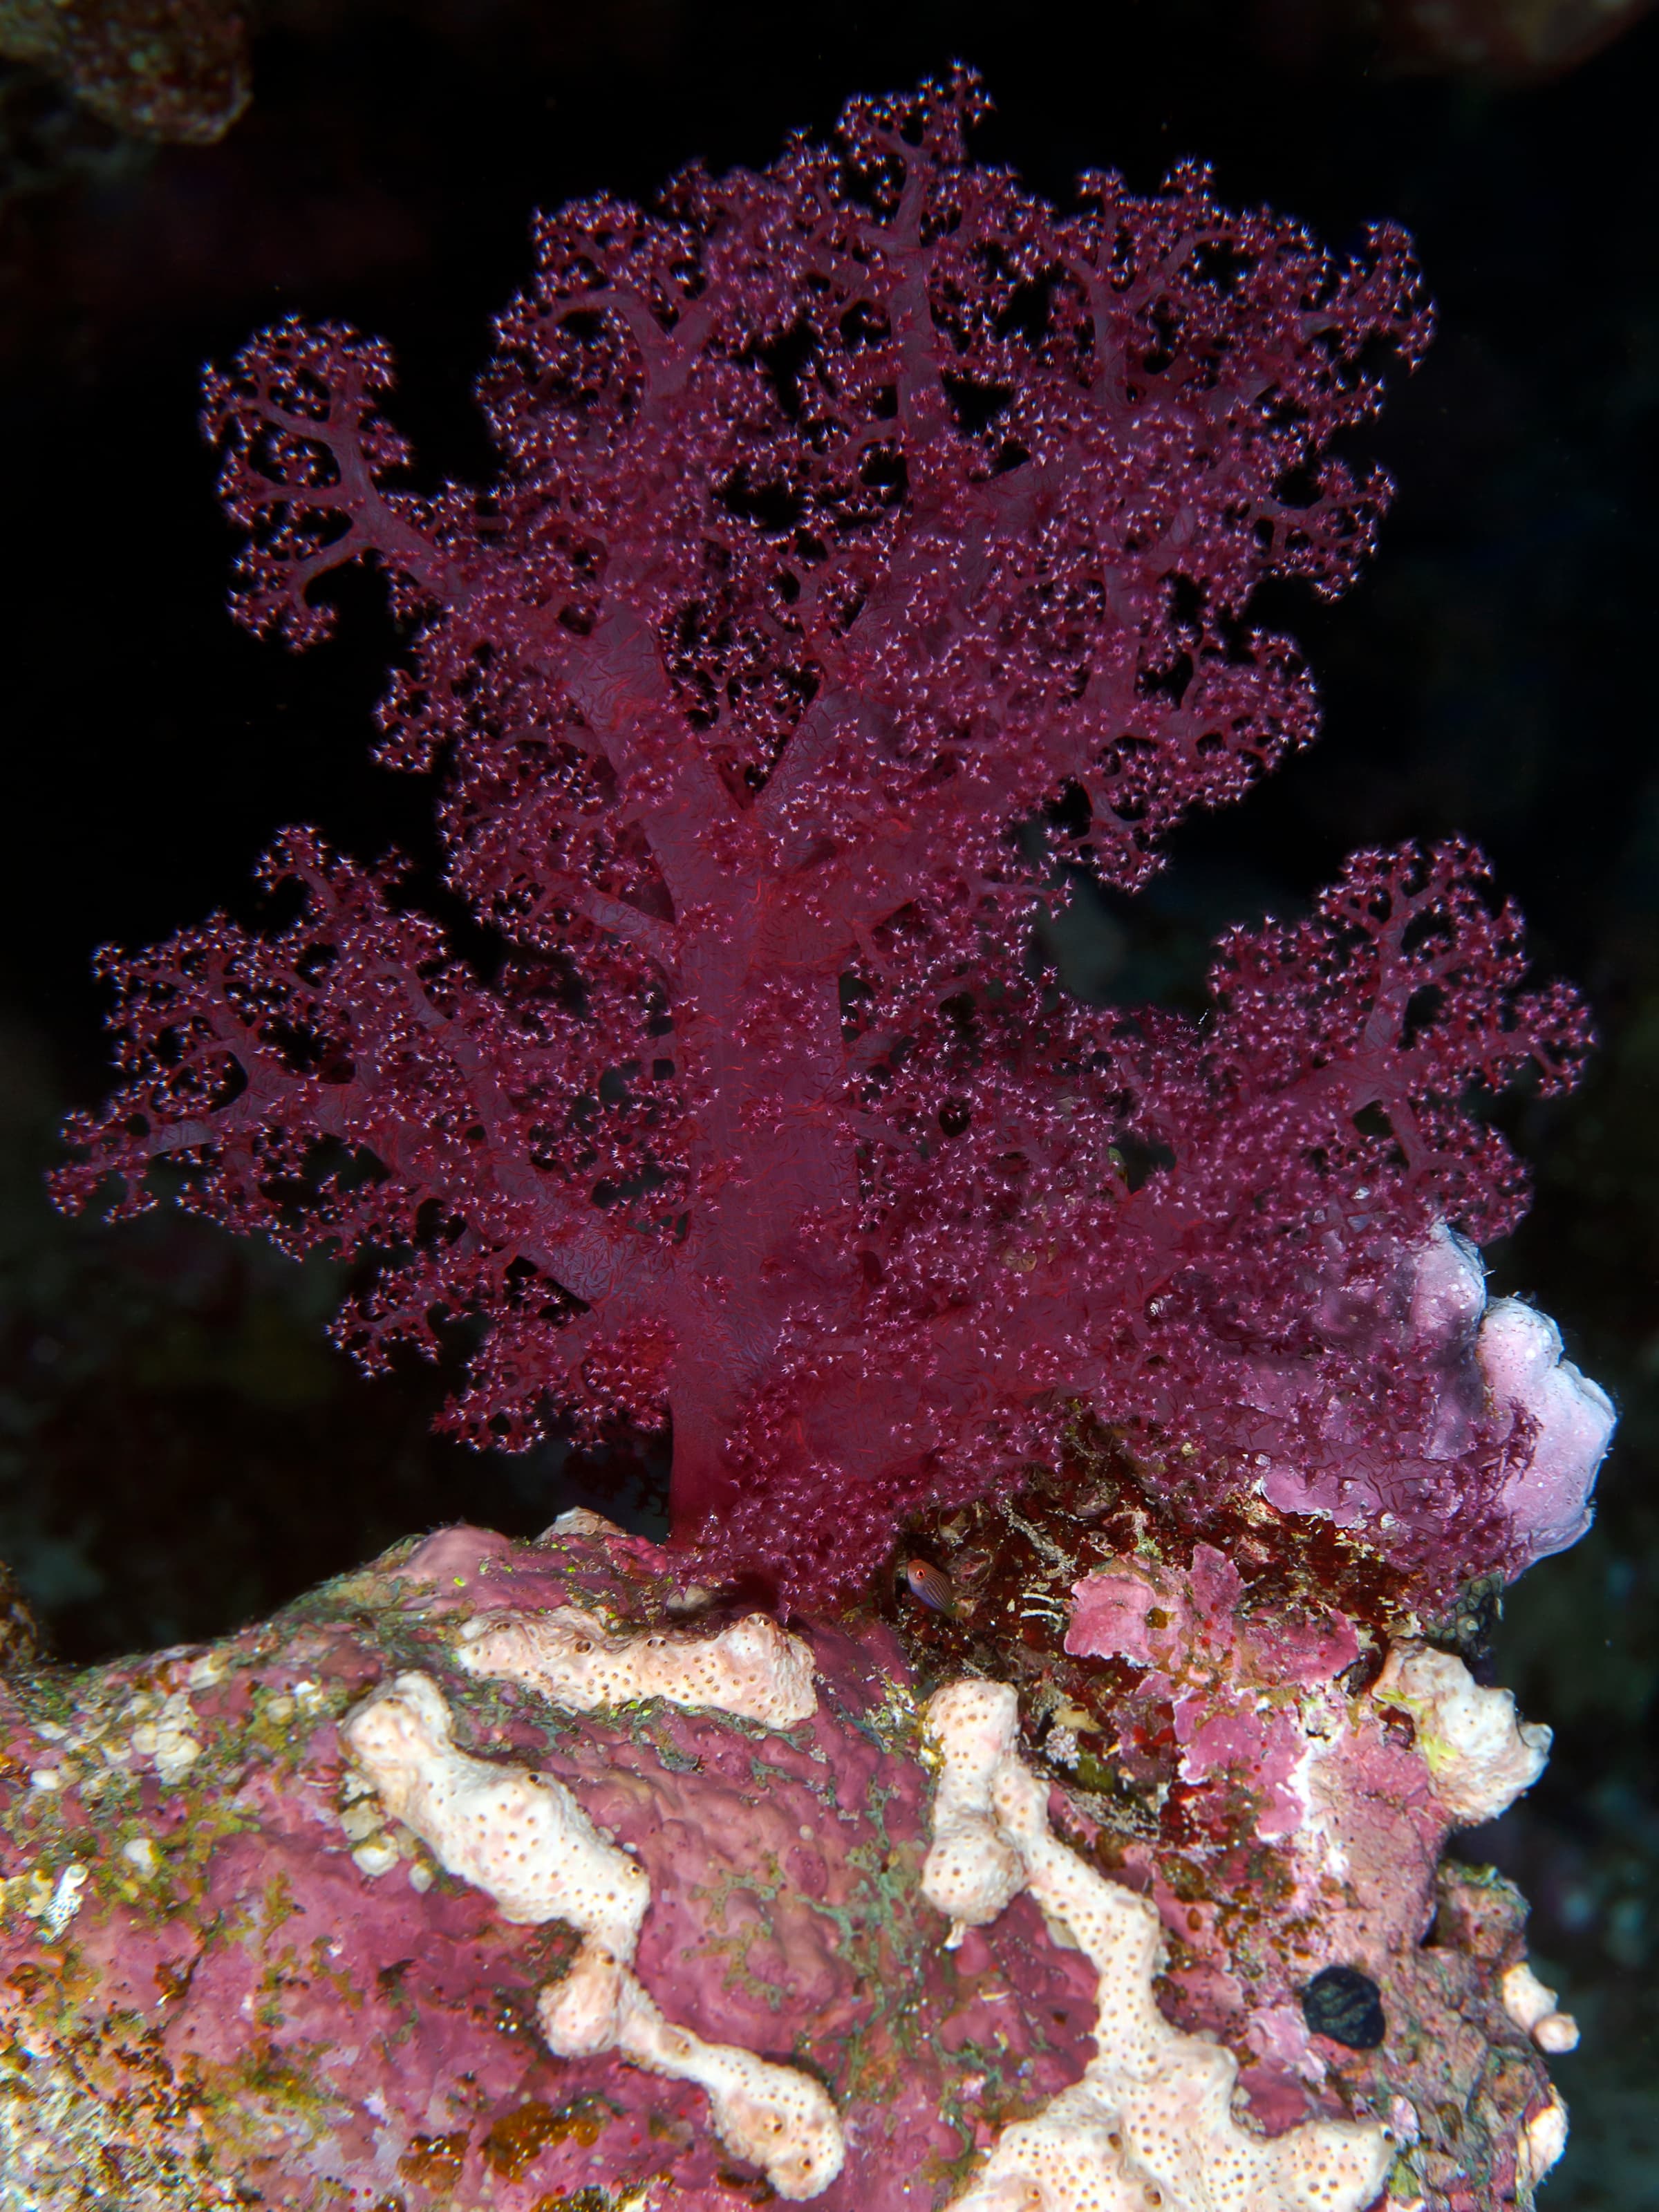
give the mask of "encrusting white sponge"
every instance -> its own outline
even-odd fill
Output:
[[[487,1892],[510,1922],[532,1923],[556,1918],[600,1937],[621,1955],[631,1958],[650,1895],[648,1876],[633,1858],[601,1838],[569,1791],[551,1778],[474,1758],[454,1746],[447,1701],[431,1676],[409,1672],[373,1695],[343,1724],[343,1738],[390,1814],[426,1843],[447,1871]]]
[[[752,1614],[709,1636],[688,1628],[611,1632],[595,1614],[568,1606],[545,1612],[477,1615],[462,1625],[459,1662],[476,1675],[521,1680],[562,1706],[577,1711],[654,1696],[680,1706],[714,1709],[783,1730],[811,1717],[817,1709],[814,1662],[809,1647],[763,1614]]]
[[[575,2057],[612,2049],[647,2070],[696,2082],[708,2095],[714,2132],[728,2150],[760,2166],[779,2196],[797,2201],[817,2196],[839,2174],[844,2158],[844,2139],[833,2106],[819,2083],[797,2069],[772,2063],[740,2047],[711,2044],[667,2021],[631,1970],[586,1940],[565,1978],[541,1991],[537,2009],[544,2036],[556,2056]]]
[[[1026,1865],[1018,1845],[999,1828],[990,1795],[998,1773],[1011,1754],[1010,1712],[1016,1710],[1011,1689],[986,1680],[963,1680],[938,1693],[927,1708],[927,1722],[944,1756],[933,1799],[932,1840],[922,1877],[923,1894],[951,1923],[945,1948],[957,1948],[968,1927],[992,1922],[1027,1884]]]
[[[1152,1989],[1162,1942],[1158,1911],[1148,1900],[1102,1877],[1049,1831],[1047,1788],[1024,1767],[1017,1750],[1018,1704],[1009,1686],[963,1680],[936,1692],[925,1709],[926,1729],[941,1759],[933,1845],[921,1876],[922,1894],[952,1922],[951,1938],[998,1915],[1021,1887],[1028,1887],[1048,1920],[1088,1956],[1099,1978],[1095,2053],[1081,2081],[1054,2097],[1035,2119],[1007,2125],[954,2212],[1364,2212],[1379,2192],[1393,2157],[1393,2136],[1379,2124],[1309,2122],[1270,2142],[1246,2132],[1231,2115],[1237,2063],[1222,2045],[1176,2030],[1159,2014]]]
[[[839,2119],[826,2092],[808,2075],[734,2046],[714,2045],[667,2022],[640,1983],[631,1963],[650,1895],[648,1875],[630,1855],[599,1835],[569,1791],[553,1777],[474,1758],[455,1747],[447,1705],[430,1675],[409,1672],[373,1693],[343,1724],[343,1740],[390,1813],[423,1841],[447,1871],[486,1891],[510,1922],[565,1921],[582,1939],[566,1977],[541,1991],[538,2015],[556,2056],[592,2055],[612,2048],[647,2069],[698,2083],[708,2094],[714,2132],[728,2151],[760,2166],[780,2197],[799,2200],[817,2195],[840,2172],[846,2149]]]

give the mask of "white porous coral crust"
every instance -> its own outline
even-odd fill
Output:
[[[1162,1942],[1158,1914],[1151,1902],[1102,1877],[1050,1832],[1047,1788],[1027,1770],[1017,1753],[1017,1699],[1012,1687],[977,1680],[956,1682],[937,1692],[926,1707],[927,1729],[942,1759],[934,1845],[922,1872],[922,1893],[956,1924],[994,1918],[1009,1899],[1007,1869],[1011,1854],[1052,1927],[1085,1953],[1099,1977],[1095,2056],[1080,2081],[1053,2099],[1036,2118],[1004,2128],[982,2171],[957,2203],[957,2212],[1363,2212],[1381,2190],[1395,2145],[1381,2124],[1307,2122],[1269,2142],[1244,2131],[1231,2116],[1237,2063],[1224,2047],[1175,2029],[1159,2014],[1152,1989]]]
[[[1547,1764],[1553,1732],[1542,1724],[1518,1722],[1513,1695],[1507,1690],[1479,1686],[1456,1656],[1412,1643],[1395,1645],[1372,1691],[1376,1702],[1407,1711],[1415,1724],[1418,1745],[1428,1766],[1435,1794],[1456,1826],[1476,1826],[1502,1813],[1539,1778]]]
[[[521,1680],[562,1706],[582,1711],[635,1698],[659,1698],[687,1708],[713,1708],[781,1730],[811,1718],[817,1709],[814,1661],[808,1647],[764,1614],[751,1614],[709,1637],[688,1627],[612,1632],[595,1614],[568,1606],[549,1611],[476,1616],[462,1626],[459,1660],[469,1671],[483,1676]]]
[[[404,1821],[450,1873],[486,1891],[508,1921],[564,1920],[582,1939],[567,1976],[541,1991],[538,2011],[549,2046],[562,2057],[615,2051],[653,2071],[697,2082],[708,2094],[714,2130],[729,2152],[758,2164],[779,2196],[796,2200],[817,2195],[840,2172],[845,2152],[840,2122],[827,2093],[810,2076],[734,2046],[713,2045],[666,2021],[633,1972],[634,1950],[650,1898],[649,1878],[632,1856],[600,1837],[567,1788],[553,1778],[471,1757],[455,1747],[447,1701],[431,1676],[410,1672],[372,1694],[342,1726],[345,1741],[391,1815]]]
[[[423,1841],[447,1870],[489,1893],[505,1919],[530,1924],[556,1918],[599,1936],[618,1955],[631,1958],[650,1894],[648,1876],[632,1857],[601,1838],[569,1791],[554,1778],[473,1758],[454,1746],[447,1701],[430,1675],[409,1672],[372,1696],[343,1725],[343,1738],[388,1811]]]
[[[778,2195],[796,2201],[818,2195],[838,2175],[844,2160],[844,2141],[837,2116],[823,2088],[810,2076],[735,2046],[711,2044],[667,2021],[632,1971],[585,1942],[565,1979],[542,1990],[538,2010],[544,2035],[556,2055],[577,2057],[611,2049],[650,2071],[696,2082],[708,2093],[714,2131],[729,2151],[761,2166]]]
[[[1011,1753],[1010,1719],[1014,1694],[1005,1686],[983,1680],[963,1680],[939,1692],[928,1707],[930,1726],[945,1754],[933,1802],[931,1844],[923,1875],[923,1894],[951,1923],[945,1948],[957,1948],[966,1929],[994,1920],[1027,1884],[1026,1865],[1016,1843],[1000,1830],[991,1802],[992,1784]]]

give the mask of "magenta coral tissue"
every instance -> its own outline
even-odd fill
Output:
[[[600,198],[538,220],[534,282],[502,317],[480,392],[501,465],[489,487],[411,490],[386,349],[343,327],[283,321],[209,379],[205,418],[243,550],[236,616],[299,648],[328,630],[332,572],[362,560],[383,574],[404,641],[380,719],[387,766],[438,770],[447,893],[471,909],[474,957],[452,946],[400,861],[355,862],[301,828],[272,848],[266,927],[215,917],[145,952],[108,953],[120,1087],[73,1128],[59,1201],[137,1212],[162,1194],[236,1229],[358,1263],[336,1336],[367,1368],[471,1347],[444,1425],[482,1446],[667,1428],[673,1528],[662,1547],[578,1510],[526,1544],[459,1523],[391,1552],[227,1639],[74,1674],[15,1651],[0,1685],[0,2166],[8,2207],[131,2212],[729,2212],[777,2197],[841,2212],[1503,2212],[1528,2205],[1566,2142],[1547,2064],[1577,2028],[1527,1960],[1519,1894],[1445,1850],[1537,1780],[1550,1737],[1480,1677],[1482,1629],[1504,1585],[1582,1534],[1614,1413],[1538,1310],[1487,1293],[1479,1249],[1520,1218],[1528,1179],[1487,1109],[1502,1091],[1569,1088],[1592,1041],[1577,995],[1530,978],[1520,917],[1464,842],[1358,852],[1300,919],[1232,928],[1216,947],[1203,1014],[1073,1001],[1029,948],[1069,870],[1133,892],[1183,813],[1233,801],[1316,730],[1310,672],[1251,607],[1273,578],[1340,592],[1370,550],[1391,488],[1346,455],[1431,325],[1407,240],[1378,226],[1338,262],[1292,222],[1225,210],[1191,164],[1147,198],[1097,172],[1062,213],[968,151],[984,95],[968,73],[848,111],[763,173],[687,171],[647,210]]]
[[[1506,1525],[1514,1571],[1576,1543],[1590,1527],[1593,1486],[1616,1423],[1613,1402],[1598,1385],[1563,1357],[1561,1334],[1550,1318],[1517,1298],[1486,1299],[1485,1269],[1477,1249],[1442,1221],[1410,1257],[1407,1338],[1442,1367],[1444,1382],[1431,1405],[1425,1455],[1451,1459],[1464,1450],[1475,1416],[1498,1422],[1505,1470],[1495,1504]],[[1261,1482],[1262,1494],[1286,1511],[1324,1510],[1325,1504],[1306,1482],[1303,1468],[1272,1465]],[[1358,1516],[1382,1504],[1376,1492],[1344,1509]]]

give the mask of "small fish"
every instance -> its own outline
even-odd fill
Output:
[[[951,1579],[938,1567],[919,1557],[906,1559],[902,1571],[905,1581],[912,1595],[921,1602],[931,1609],[954,1619],[957,1610],[955,1596]]]

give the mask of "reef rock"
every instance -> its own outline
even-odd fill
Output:
[[[947,1613],[896,1595],[845,1617],[788,1622],[681,1587],[678,1556],[580,1514],[530,1545],[461,1527],[406,1545],[226,1642],[74,1674],[21,1655],[0,1692],[0,2160],[9,2209],[188,2212],[263,2203],[291,2212],[564,2211],[712,2212],[778,2195],[843,2212],[963,2204],[1202,2212],[1359,2212],[1381,2201],[1460,2212],[1527,2195],[1565,2136],[1542,2057],[1571,2027],[1525,1966],[1520,1900],[1496,1877],[1438,1863],[1452,1822],[1442,1737],[1458,1743],[1457,1658],[1418,1642],[1381,1669],[1369,1620],[1255,1585],[1212,1548],[1110,1551],[1037,1499],[1027,1510],[976,1507],[937,1543],[957,1597]],[[1064,1599],[989,1637],[1000,1571],[1036,1540]],[[1382,2020],[1375,2048],[1319,2032],[1308,1984],[1344,1968]]]

